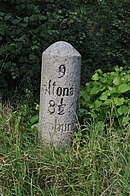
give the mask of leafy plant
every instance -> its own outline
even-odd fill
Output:
[[[57,41],[62,40],[69,42],[81,53],[83,61],[82,62],[82,77],[81,82],[83,86],[90,78],[96,68],[100,68],[103,70],[111,70],[113,65],[117,64],[123,67],[129,65],[130,61],[130,56],[129,45],[130,39],[129,20],[130,16],[129,7],[129,0],[121,1],[123,0],[113,1],[108,0],[94,1],[86,0],[88,1],[70,0],[65,1],[53,0],[37,1],[27,0],[29,1],[22,0],[21,2],[12,0],[2,0],[0,8],[0,42],[1,46],[0,53],[0,95],[4,100],[9,99],[17,100],[12,96],[17,89],[17,96],[20,100],[23,99],[26,93],[25,90],[31,91],[35,100],[40,97],[39,96],[41,57],[42,52],[51,44]],[[34,103],[34,100],[29,100]]]
[[[80,116],[88,115],[90,112],[94,119],[101,120],[103,120],[111,116],[116,119],[116,123],[119,125],[127,126],[129,124],[130,118],[130,70],[124,70],[121,66],[120,68],[116,67],[114,71],[111,72],[103,73],[101,69],[96,70],[95,74],[92,77],[92,81],[88,83],[86,83],[86,86],[81,89],[80,98]]]
[[[38,130],[33,128],[32,125],[37,121],[37,117],[33,116],[32,112],[27,105],[22,105],[15,110],[10,104],[2,105],[0,102],[0,194],[5,196],[12,195],[18,196],[25,195],[32,196],[34,195],[39,196],[43,195],[50,196],[50,195],[55,196],[60,195],[64,196],[69,195],[74,196],[85,195],[89,196],[92,195],[96,196],[115,195],[129,196],[130,192],[129,179],[130,179],[129,166],[130,159],[129,146],[129,130],[123,130],[119,136],[117,129],[107,130],[109,134],[105,134],[103,122],[93,122],[82,127],[79,124],[78,132],[74,134],[74,138],[72,147],[66,150],[55,148],[48,148],[39,144],[38,135]]]

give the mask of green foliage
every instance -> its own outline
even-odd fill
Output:
[[[82,117],[85,113],[87,114],[91,112],[91,116],[92,115],[94,119],[101,120],[103,121],[111,116],[116,119],[114,122],[116,124],[124,126],[124,127],[128,125],[130,121],[130,74],[130,70],[124,70],[121,66],[120,68],[116,67],[115,71],[104,73],[99,69],[98,69],[92,77],[92,81],[88,83],[86,83],[86,86],[81,89],[80,104],[81,109],[80,110],[80,114]]]
[[[1,46],[0,55],[0,93],[3,98],[12,98],[13,93],[17,90],[17,94],[21,100],[21,95],[25,95],[26,91],[31,91],[34,98],[40,97],[39,96],[41,57],[42,52],[51,44],[57,41],[62,40],[67,41],[74,45],[81,54],[83,58],[82,75],[82,84],[87,82],[95,69],[100,68],[104,70],[111,70],[112,66],[117,64],[124,67],[129,65],[129,54],[130,56],[129,45],[130,40],[129,31],[129,20],[130,16],[128,6],[129,8],[129,0],[121,1],[122,0],[114,1],[105,0],[101,1],[82,1],[76,0],[72,1],[68,0],[66,1],[52,0],[38,1],[24,0],[20,1],[8,0],[3,0],[0,7],[0,42]]]
[[[68,150],[54,149],[50,149],[39,145],[37,129],[31,126],[37,119],[27,105],[22,105],[16,109],[9,105],[0,105],[0,195],[13,195],[17,196],[26,195],[30,196],[37,195],[56,196],[77,195],[75,196],[85,195],[89,196],[92,195],[96,196],[103,195],[122,195],[128,196],[130,192],[129,180],[130,176],[129,169],[130,158],[129,147],[129,129],[122,130],[120,134],[118,132],[114,127],[107,127],[106,134],[104,131],[104,123],[101,121],[97,122],[93,122],[82,127],[78,127],[78,132],[74,134],[74,139],[72,147]]]

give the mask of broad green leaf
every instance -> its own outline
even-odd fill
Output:
[[[28,15],[27,17],[26,17],[22,20],[27,23],[28,23],[29,19]]]
[[[91,104],[90,103],[89,108],[93,109],[91,108],[94,108],[94,104]]]
[[[21,23],[20,25],[23,27],[27,27],[28,25],[28,23]]]
[[[117,77],[113,80],[113,82],[115,85],[119,85],[121,81],[120,82],[120,77],[119,76]]]
[[[15,18],[17,19],[13,19],[12,22],[14,24],[18,24],[21,20],[21,18]]]
[[[102,101],[99,101],[97,100],[93,103],[95,104],[95,108],[98,108],[102,105]]]
[[[115,97],[114,99],[113,97],[113,101],[116,106],[121,105],[125,102],[125,99],[123,98],[119,98]]]
[[[106,91],[102,93],[100,97],[100,100],[106,100],[110,94],[110,92],[108,91]]]
[[[112,92],[113,91],[113,87],[110,87],[109,85],[108,89]]]
[[[97,69],[96,72],[96,73],[103,74],[102,70],[101,69]]]
[[[112,100],[110,99],[106,99],[104,103],[106,105],[110,105],[112,102]]]
[[[99,80],[99,76],[98,73],[96,73],[92,76],[92,80],[96,80],[95,81]]]
[[[11,19],[11,15],[7,14],[9,15],[5,15],[4,18],[5,22],[6,21],[10,19]]]
[[[129,112],[129,108],[125,105],[121,105],[123,106],[119,106],[121,107],[117,109],[117,111],[119,115],[126,114]]]
[[[130,90],[130,85],[126,84],[121,84],[118,88],[121,93],[122,93],[126,92]]]
[[[128,74],[124,76],[125,79],[129,81],[130,81],[130,74]]]
[[[87,110],[82,108],[80,108],[79,110],[80,116],[82,113],[82,115],[87,113]]]
[[[94,86],[91,90],[90,94],[98,94],[96,93],[100,92],[101,89],[100,86]]]

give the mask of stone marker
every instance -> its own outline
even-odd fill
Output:
[[[60,41],[53,44],[44,51],[42,55],[42,68],[41,79],[40,102],[40,111],[39,134],[40,138],[43,144],[47,144],[55,146],[60,146],[65,147],[70,145],[72,140],[73,133],[76,129],[77,118],[76,114],[78,103],[79,94],[80,86],[80,80],[81,60],[81,56],[72,45],[64,41]]]

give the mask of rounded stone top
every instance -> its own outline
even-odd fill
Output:
[[[59,41],[49,46],[43,53],[43,55],[58,56],[79,56],[79,57],[81,56],[79,52],[70,44],[64,41]]]

